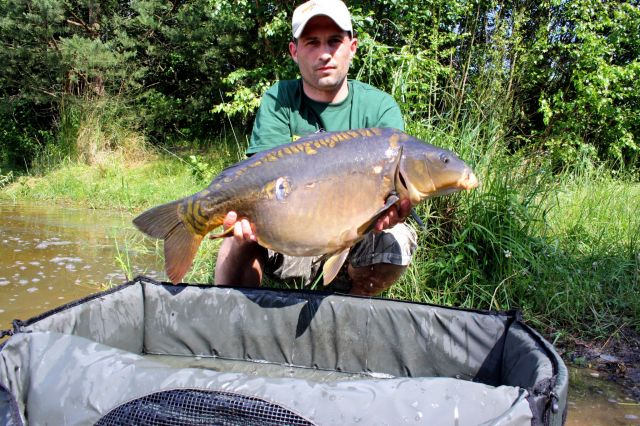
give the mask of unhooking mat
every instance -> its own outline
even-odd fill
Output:
[[[143,277],[119,287],[66,305],[26,321],[15,321],[13,335],[0,349],[0,424],[103,425],[179,425],[204,424],[273,425],[395,425],[399,424],[462,425],[559,425],[565,422],[568,382],[567,369],[551,345],[521,320],[517,312],[484,312],[397,301],[312,292],[161,284]]]

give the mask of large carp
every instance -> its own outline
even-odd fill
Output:
[[[400,199],[409,198],[412,206],[427,198],[476,187],[478,182],[472,170],[452,152],[425,143],[398,130],[373,128],[340,132],[318,133],[255,155],[226,169],[216,177],[207,188],[191,196],[150,209],[134,219],[134,224],[143,232],[153,237],[164,239],[165,269],[172,283],[180,282],[190,267],[202,240],[209,232],[220,226],[229,210],[237,212],[239,218],[247,218],[253,225],[258,244],[292,256],[328,255],[322,271],[325,285],[333,280],[344,262],[351,247],[363,238],[381,214]]]

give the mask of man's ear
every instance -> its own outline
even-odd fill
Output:
[[[296,64],[298,63],[297,54],[297,46],[295,42],[294,41],[290,41],[289,46],[289,51],[291,56],[293,60]]]
[[[351,40],[349,48],[350,48],[350,57],[352,60],[355,55],[357,50],[358,41],[355,37],[351,39]]]

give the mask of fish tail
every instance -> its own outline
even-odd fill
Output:
[[[192,264],[199,247],[203,239],[202,235],[192,233],[188,229],[181,221],[169,234],[165,239],[164,245],[165,263],[165,270],[170,280],[175,284],[180,282]]]
[[[160,239],[164,239],[178,224],[182,222],[178,212],[182,200],[178,200],[173,202],[154,207],[142,213],[133,220],[134,225],[142,232],[152,237]]]
[[[134,225],[142,232],[152,237],[164,240],[165,268],[168,277],[174,284],[180,282],[190,267],[204,236],[194,232],[193,228],[184,223],[179,214],[179,209],[182,199],[174,202],[155,207],[142,213],[133,220]]]

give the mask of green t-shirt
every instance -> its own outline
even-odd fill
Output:
[[[390,95],[365,83],[353,80],[348,81],[349,92],[346,99],[338,103],[323,103],[312,100],[304,94],[301,80],[283,80],[274,84],[264,95],[254,123],[251,139],[247,154],[263,151],[318,131],[340,131],[371,127],[390,127],[404,130],[404,123],[399,106]]]

